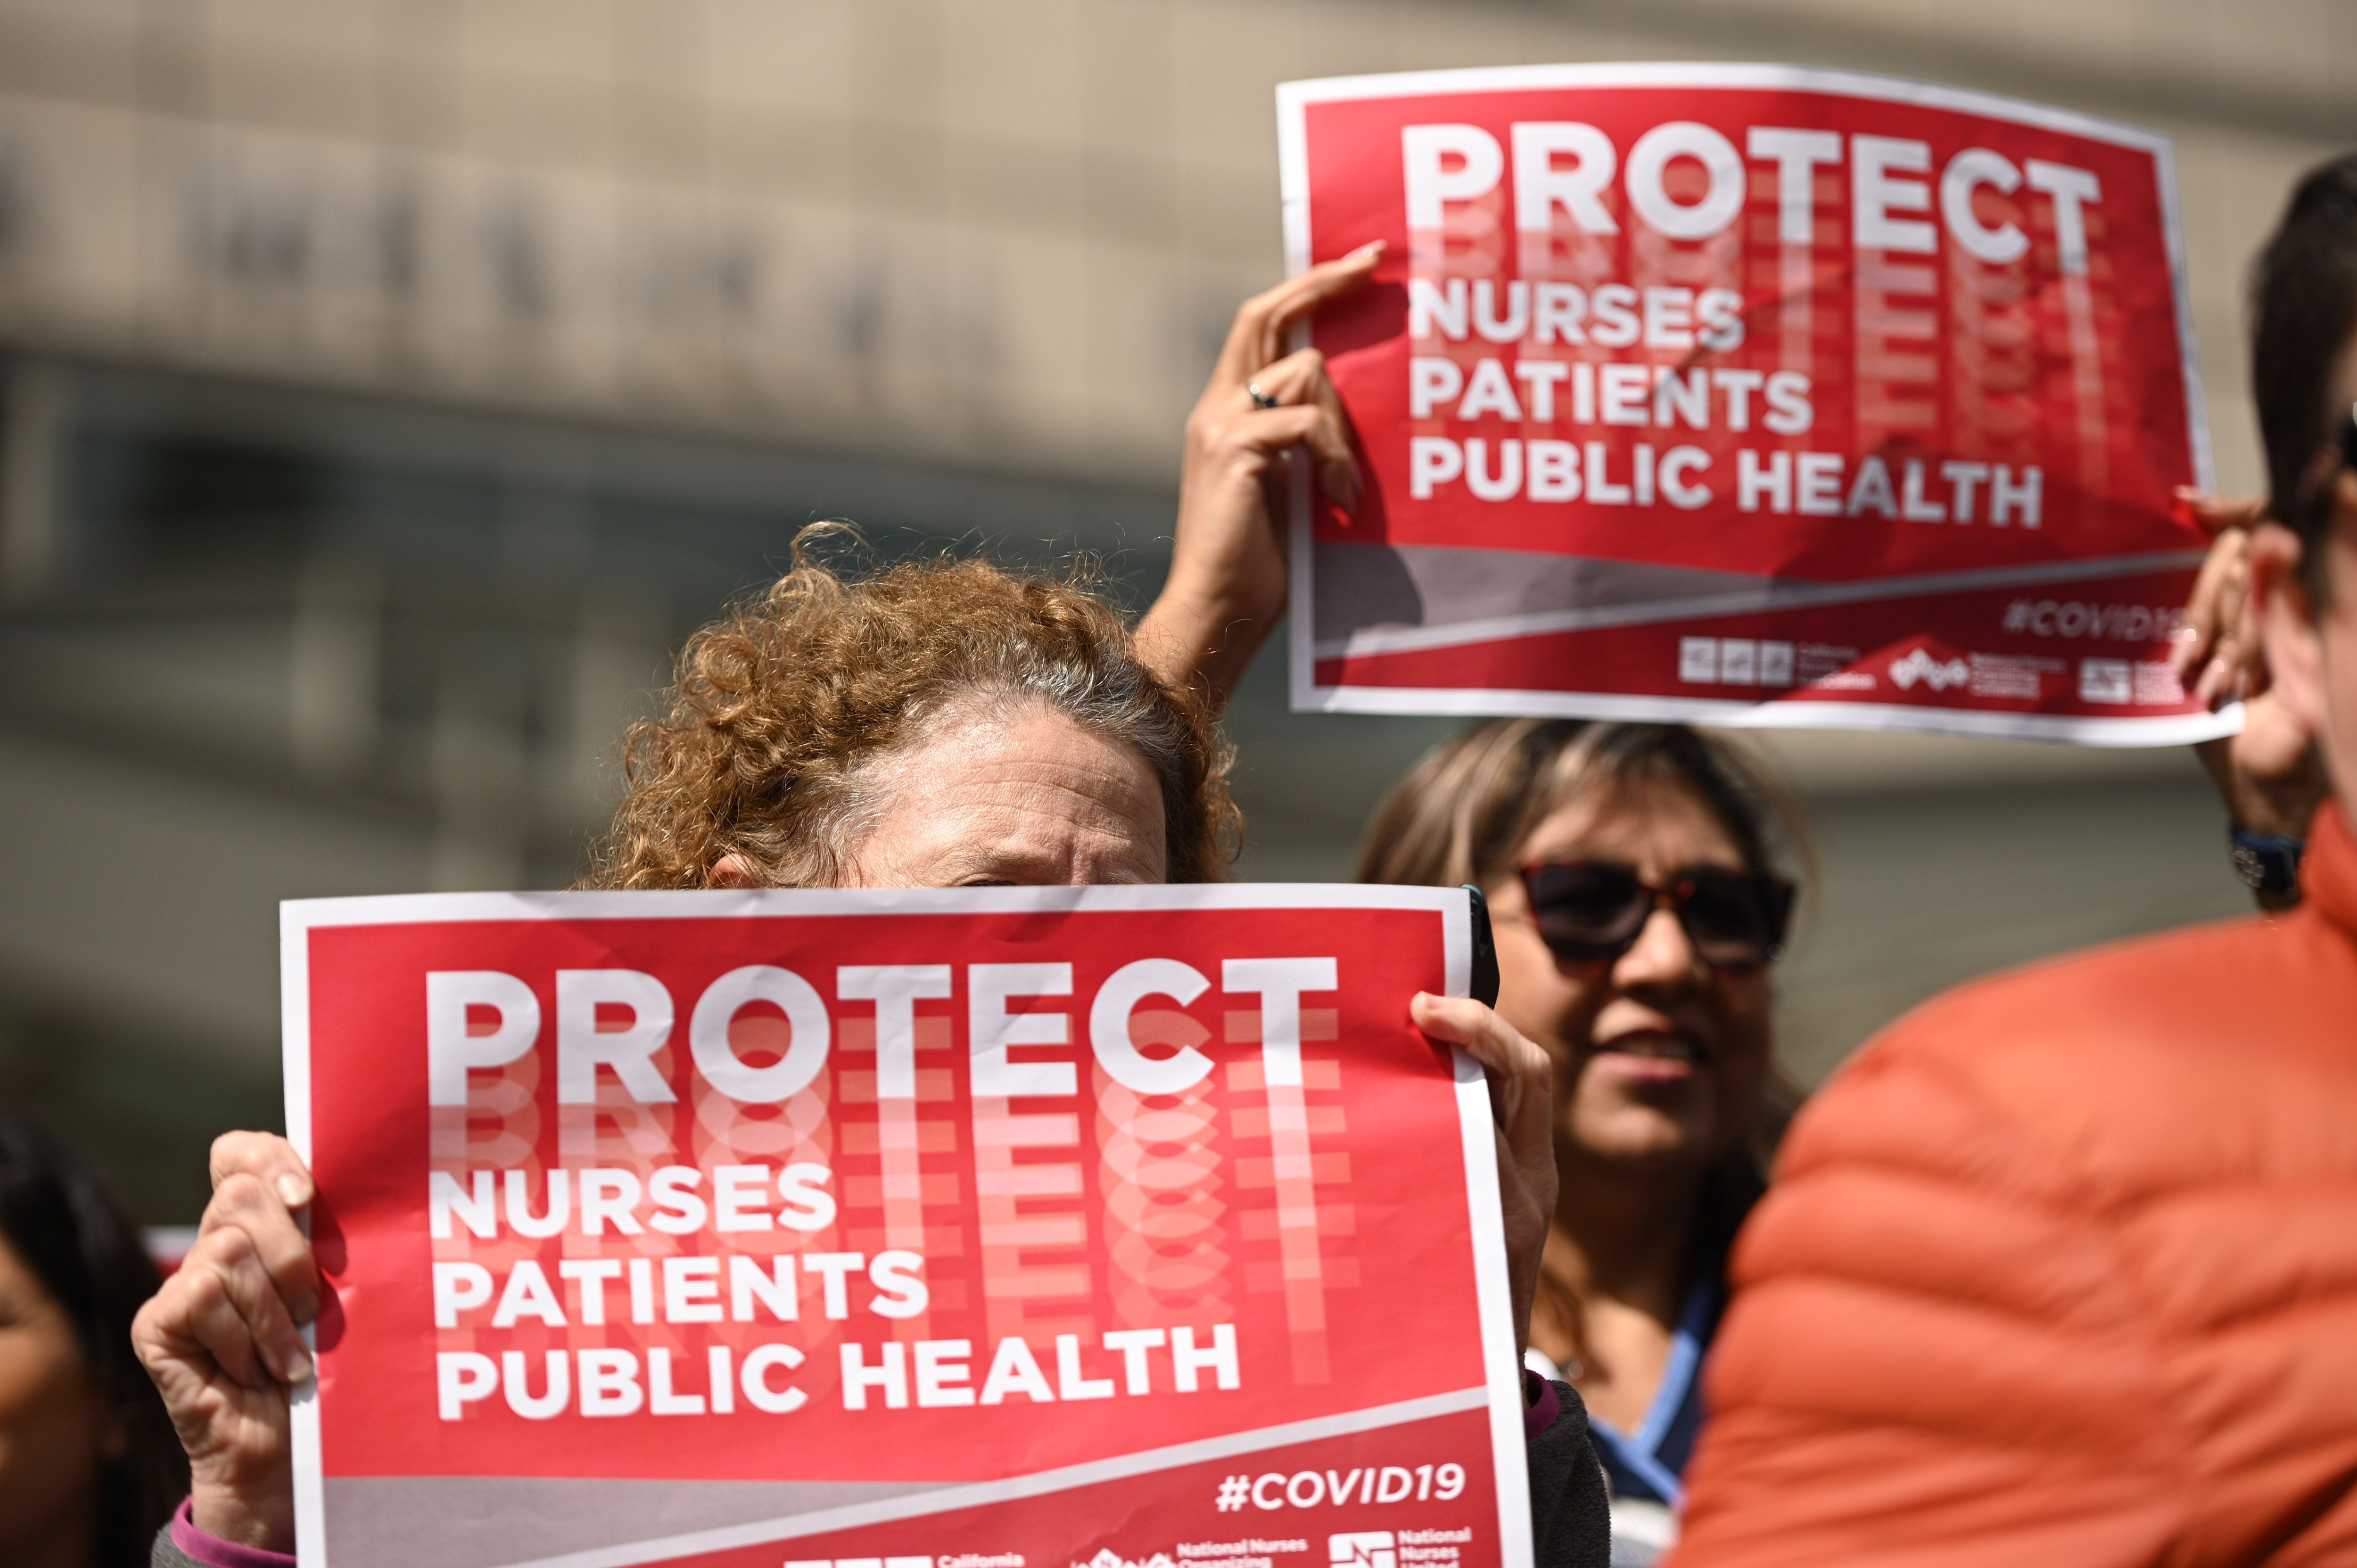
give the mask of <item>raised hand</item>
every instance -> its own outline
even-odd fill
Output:
[[[2171,668],[2200,701],[2214,707],[2224,702],[2259,693],[2266,684],[2265,660],[2249,597],[2247,559],[2250,531],[2265,516],[2265,498],[2219,498],[2185,488],[2178,492],[2179,499],[2214,539],[2187,606],[2184,624],[2176,634],[2170,652]]]
[[[2273,689],[2249,590],[2250,531],[2266,517],[2263,499],[2224,499],[2189,490],[2179,493],[2197,521],[2215,533],[2171,650],[2172,667],[2196,697],[2213,707],[2236,699],[2244,703],[2244,724],[2240,734],[2199,744],[2195,749],[2237,826],[2257,832],[2304,838],[2314,812],[2330,789],[2311,732]]]
[[[1285,349],[1293,327],[1327,303],[1364,285],[1383,253],[1380,242],[1291,278],[1242,305],[1209,382],[1188,420],[1174,557],[1168,582],[1139,628],[1140,651],[1163,677],[1224,703],[1285,608],[1286,594],[1284,486],[1286,455],[1298,449],[1309,454],[1324,499],[1348,512],[1357,502],[1360,482],[1346,415],[1316,349]]]

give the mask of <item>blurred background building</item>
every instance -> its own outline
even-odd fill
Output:
[[[1954,81],[2138,123],[2178,138],[2197,325],[2223,486],[2260,484],[2239,343],[2241,272],[2296,174],[2357,126],[2357,12],[2339,0],[0,0],[0,1097],[48,1118],[102,1159],[152,1222],[192,1219],[203,1199],[203,1144],[225,1125],[277,1123],[275,901],[307,895],[565,884],[611,804],[614,738],[661,682],[668,650],[726,597],[773,575],[806,520],[852,518],[890,552],[961,540],[1028,562],[1103,551],[1143,602],[1166,562],[1180,424],[1236,301],[1280,274],[1272,86],[1290,77],[1458,65],[1621,59],[1779,59]],[[1783,981],[1785,1051],[1811,1081],[1913,1000],[1963,977],[2109,936],[2243,909],[2214,802],[2187,755],[1793,735],[1764,743],[1813,811],[1823,895]],[[1372,801],[1445,723],[1286,714],[1279,667],[1265,660],[1236,709],[1253,877],[1341,877]]]

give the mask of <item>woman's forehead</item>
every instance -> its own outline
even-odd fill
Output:
[[[951,712],[930,725],[921,742],[892,760],[874,818],[851,856],[854,883],[873,886],[952,886],[976,881],[1026,885],[1161,881],[1167,873],[1167,820],[1158,780],[1142,756],[1125,743],[1099,735],[1045,705],[1027,705],[1010,712],[976,706]]]
[[[1641,778],[1575,780],[1530,832],[1516,858],[1521,861],[1583,856],[1671,865],[1717,863],[1738,867],[1745,863],[1741,849],[1723,821],[1695,789],[1675,779]]]

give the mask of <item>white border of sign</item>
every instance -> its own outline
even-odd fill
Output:
[[[1464,92],[1591,87],[1667,87],[1803,91],[1974,113],[2111,143],[2153,156],[2175,305],[2195,482],[2206,490],[2213,485],[2212,451],[2189,296],[2172,142],[2165,135],[2022,100],[1903,79],[1785,64],[1646,63],[1480,68],[1328,78],[1280,83],[1276,89],[1283,238],[1287,274],[1307,270],[1311,255],[1306,109],[1315,103]],[[2213,714],[2141,719],[1919,708],[1903,704],[1793,701],[1764,702],[1497,689],[1322,687],[1316,684],[1309,487],[1305,467],[1295,464],[1290,525],[1289,686],[1294,711],[1680,719],[1738,727],[1813,727],[1964,734],[2121,747],[2178,745],[2240,732],[2243,714],[2239,703]],[[2104,562],[2070,563],[2096,576]],[[1297,331],[1297,347],[1309,340],[1306,323]],[[2122,575],[2138,567],[2123,559]]]
[[[1461,889],[1323,884],[1262,884],[942,889],[474,893],[291,900],[280,904],[284,1076],[288,1138],[307,1164],[313,1158],[307,935],[322,929],[478,921],[856,917],[913,914],[1007,914],[1137,910],[1380,908],[1429,911],[1441,916],[1447,993],[1469,995],[1473,961],[1470,897]],[[1483,1386],[1172,1447],[1114,1456],[1041,1475],[939,1489],[877,1502],[534,1561],[509,1568],[623,1568],[699,1552],[728,1550],[1069,1488],[1351,1431],[1373,1429],[1487,1404],[1490,1415],[1502,1568],[1533,1568],[1521,1367],[1515,1354],[1491,1113],[1483,1069],[1459,1048],[1453,1055],[1484,1370]],[[315,1381],[298,1390],[290,1408],[298,1560],[307,1568],[327,1566],[320,1422]]]

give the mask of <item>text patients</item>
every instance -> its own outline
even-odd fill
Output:
[[[1968,147],[1947,158],[1934,182],[1930,144],[1913,139],[1769,126],[1749,127],[1742,152],[1721,132],[1690,121],[1658,125],[1638,137],[1624,164],[1612,139],[1592,124],[1550,122],[1512,124],[1509,149],[1484,128],[1458,124],[1403,128],[1404,192],[1411,232],[1441,230],[1448,203],[1481,200],[1505,185],[1517,232],[1551,234],[1560,217],[1586,234],[1620,231],[1602,192],[1618,183],[1630,210],[1664,238],[1691,242],[1713,239],[1737,221],[1747,205],[1752,163],[1773,166],[1779,243],[1803,251],[1817,244],[1815,179],[1847,166],[1852,247],[1888,255],[1935,253],[1943,237],[1985,264],[2007,265],[2028,254],[2031,242],[2015,222],[1988,223],[1974,206],[1976,191],[2034,192],[2050,201],[2058,264],[2067,277],[2087,273],[2086,208],[2101,200],[2101,182],[2088,170]],[[1810,377],[1800,371],[1692,365],[1693,354],[1731,352],[1745,342],[1744,296],[1729,288],[1421,276],[1409,279],[1409,419],[1419,422],[1719,432],[1800,438],[1815,424]],[[1427,430],[1409,437],[1409,496],[1426,501],[1456,485],[1475,500],[1701,509],[1729,493],[1741,512],[2040,528],[2045,498],[2040,468],[1948,457],[1850,460],[1840,453],[1736,446],[1731,481],[1705,445],[1657,437],[1628,444],[1514,434],[1441,435]],[[1677,364],[1552,357],[1563,349],[1643,349],[1688,356]],[[1706,181],[1699,196],[1674,197],[1665,172],[1679,159],[1699,165]],[[1452,345],[1513,347],[1514,358],[1448,351]]]
[[[892,1251],[563,1258],[551,1276],[540,1259],[519,1259],[500,1272],[470,1260],[442,1258],[430,1264],[434,1321],[439,1330],[799,1323],[809,1282],[826,1321],[916,1318],[930,1304],[920,1253]],[[522,1170],[428,1173],[429,1230],[436,1240],[823,1231],[836,1222],[833,1171],[820,1164],[663,1165],[646,1176],[624,1167],[551,1167],[538,1185]],[[990,1406],[1016,1398],[1048,1402],[1240,1388],[1241,1366],[1233,1324],[1055,1336],[1046,1352],[1014,1336],[981,1353],[965,1338],[841,1344],[838,1387],[845,1410]],[[669,1347],[436,1351],[436,1409],[454,1422],[495,1395],[523,1419],[792,1412],[809,1401],[793,1378],[806,1359],[797,1345],[707,1346],[700,1365],[676,1365]],[[705,987],[688,1015],[689,1059],[709,1087],[743,1102],[776,1103],[811,1086],[830,1056],[834,1018],[817,988],[793,970],[760,964],[726,972]],[[597,1104],[603,1072],[637,1103],[671,1103],[678,1094],[654,1059],[673,1037],[677,1004],[658,977],[623,968],[555,972],[555,1094],[560,1104]],[[1077,1098],[1080,1076],[1071,1061],[1010,1059],[1009,1047],[1068,1045],[1071,1015],[1054,1007],[1010,1011],[1010,1001],[1072,995],[1070,963],[964,965],[971,1090],[981,1097]],[[540,993],[520,977],[494,971],[438,971],[426,975],[428,1100],[434,1106],[466,1106],[470,1070],[505,1068],[536,1048],[544,1034]],[[1175,959],[1144,959],[1121,966],[1098,987],[1088,1012],[1089,1046],[1105,1075],[1139,1095],[1183,1093],[1211,1070],[1211,1059],[1191,1047],[1147,1057],[1131,1037],[1131,1013],[1148,996],[1189,1004],[1211,988],[1210,977]],[[915,1001],[952,997],[952,965],[839,967],[836,999],[874,1005],[877,1100],[917,1098]],[[1300,1085],[1301,997],[1339,988],[1337,961],[1313,957],[1226,960],[1222,992],[1258,997],[1262,1079],[1274,1086]],[[759,1003],[783,1013],[788,1042],[776,1062],[756,1068],[737,1057],[728,1034],[740,1011]],[[600,1021],[601,1005],[629,1016],[619,1027]]]

